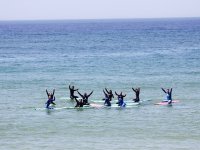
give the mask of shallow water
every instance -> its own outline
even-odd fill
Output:
[[[0,119],[0,149],[79,149],[158,149],[199,149],[200,133],[199,97],[200,73],[200,18],[189,18],[187,19],[174,19],[98,20],[64,21],[0,22],[0,72],[1,100]],[[74,106],[74,102],[65,99],[69,97],[68,84],[75,85],[81,93],[95,90],[90,100],[100,100],[104,97],[102,90],[106,87],[115,91],[127,94],[125,101],[130,101],[134,96],[131,87],[141,87],[141,99],[151,99],[140,106],[124,109],[86,109],[82,110],[72,109],[50,110],[35,110],[35,108],[43,108],[47,98],[45,90],[51,91],[55,87],[56,107]],[[153,104],[162,100],[164,96],[161,87],[168,88],[173,87],[173,99],[180,100],[171,107],[159,106]]]

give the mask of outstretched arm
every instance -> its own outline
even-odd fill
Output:
[[[90,97],[92,95],[93,91],[87,96]]]
[[[79,95],[83,98],[84,96],[78,91],[77,91]]]
[[[70,85],[69,84],[69,89],[71,89]]]
[[[126,97],[126,93],[125,95],[121,95],[124,97]]]
[[[116,90],[115,93],[118,97],[120,95],[116,93]]]
[[[160,89],[162,89],[164,93],[168,93],[162,88]]]

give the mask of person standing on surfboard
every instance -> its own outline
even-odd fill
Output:
[[[54,92],[55,94],[55,90],[54,88],[53,93],[49,93],[46,88],[46,94],[47,92],[48,99],[46,103],[46,108],[49,108],[50,104],[57,105],[54,103],[55,99]]]
[[[127,96],[125,95],[127,94],[123,95],[122,92],[119,94],[117,94],[116,90],[115,93],[118,97],[118,103],[117,101],[118,106],[123,107],[127,106],[126,105],[126,102],[125,104],[123,98]]]
[[[106,87],[105,89],[109,97],[109,98],[111,102],[113,97],[114,99],[114,96],[112,92],[112,90],[110,90],[108,91]]]
[[[135,92],[136,98],[132,100],[135,102],[139,102],[140,100],[139,96],[140,92],[140,88],[135,88],[137,89],[132,88],[132,90]]]
[[[88,98],[92,95],[93,91],[88,95],[87,93],[83,93],[85,94],[83,95],[78,91],[77,91],[80,96],[81,96],[83,100],[83,104],[85,105],[89,105],[88,100]]]
[[[105,96],[106,97],[102,100],[105,100],[104,105],[107,106],[111,106],[111,102],[109,101],[111,101],[108,93],[106,93],[103,89],[103,92]]]
[[[70,97],[73,101],[74,98],[78,98],[78,96],[75,96],[74,93],[76,91],[78,91],[78,89],[74,89],[74,86],[71,87],[69,84],[70,96]]]
[[[163,100],[163,102],[168,102],[168,104],[171,104],[172,102],[172,88],[170,89],[165,90],[164,88],[161,88],[166,95],[166,100]]]

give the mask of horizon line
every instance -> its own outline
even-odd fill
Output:
[[[143,19],[147,20],[150,19],[148,20],[155,19],[200,19],[200,15],[199,17],[146,17],[142,18],[144,17],[139,18],[141,17],[135,18],[85,18],[77,19],[79,18],[71,19],[64,19],[66,18],[60,19],[14,19],[0,20],[0,22],[5,22],[20,21],[82,21],[86,20],[84,21],[95,20],[145,20]]]

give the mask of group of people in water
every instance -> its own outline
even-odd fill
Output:
[[[83,107],[85,105],[90,105],[90,103],[88,101],[89,97],[93,94],[93,91],[91,91],[88,95],[87,93],[81,94],[79,91],[79,89],[75,89],[75,87],[69,85],[70,97],[71,100],[75,100],[76,102],[75,108],[76,107]],[[104,91],[103,89],[104,97],[102,100],[104,100],[104,105],[107,106],[111,106],[111,102],[114,97],[112,90],[108,90],[106,87]],[[50,104],[56,105],[54,101],[55,101],[55,95],[54,97],[55,90],[55,88],[52,93],[49,93],[46,89],[46,91],[48,98],[47,102],[46,103],[46,108],[49,108]],[[125,107],[126,105],[126,103],[124,101],[124,97],[126,97],[126,94],[123,95],[121,91],[119,94],[115,91],[115,95],[117,96],[118,100],[116,104],[118,104],[119,107]],[[168,102],[166,103],[170,104],[172,103],[172,88],[168,89],[161,88],[166,95],[166,99],[162,101],[164,102]],[[140,102],[140,88],[132,88],[135,94],[135,99],[134,97],[133,102],[138,103]],[[76,96],[75,93],[76,91],[79,95],[80,96]]]

